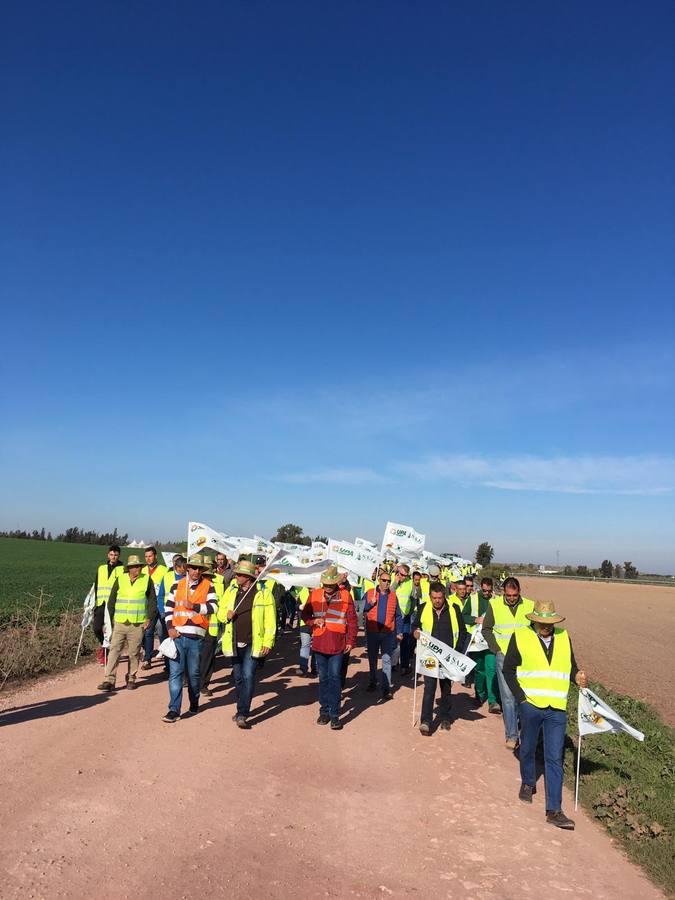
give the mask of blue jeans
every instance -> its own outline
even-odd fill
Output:
[[[143,637],[144,661],[149,663],[153,657],[155,631],[158,621],[160,625],[160,642],[165,639],[168,635],[163,619],[158,612],[157,612],[147,629],[145,629]]]
[[[339,717],[341,694],[341,680],[343,657],[343,653],[327,654],[314,651],[319,677],[319,691],[320,713],[335,718]]]
[[[540,730],[543,728],[546,808],[547,812],[561,810],[562,800],[563,768],[563,752],[567,723],[567,712],[552,708],[541,709],[526,701],[519,704],[521,726],[520,769],[522,783],[535,787],[536,781],[535,754]]]
[[[497,678],[499,686],[506,740],[518,741],[518,706],[505,680],[503,675],[504,653],[500,652],[495,656]]]
[[[382,659],[383,691],[389,691],[391,687],[392,664],[391,657],[396,645],[396,636],[392,633],[366,631],[366,638],[371,684],[375,684],[377,680],[378,656],[381,650]]]
[[[182,700],[184,673],[187,672],[190,707],[194,708],[198,705],[200,690],[200,663],[203,640],[198,638],[194,639],[179,635],[174,641],[179,654],[176,659],[169,659],[169,710],[180,713]]]
[[[238,716],[249,716],[255,685],[255,677],[258,660],[252,656],[252,645],[237,648],[237,655],[234,659],[233,673]]]

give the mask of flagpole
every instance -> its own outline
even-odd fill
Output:
[[[79,641],[75,658],[74,664],[77,665],[78,660],[83,640],[83,637],[85,629],[84,626],[81,630],[81,633]]]
[[[414,727],[416,722],[416,695],[418,679],[417,667],[417,659],[415,659],[414,678],[413,702],[412,723],[412,727]]]
[[[575,800],[575,813],[577,810],[578,804],[580,773],[581,745],[582,738],[581,733],[579,733],[578,744],[578,753],[576,773]]]

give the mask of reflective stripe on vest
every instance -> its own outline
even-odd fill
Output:
[[[431,601],[424,603],[420,617],[420,625],[422,630],[432,634],[433,623],[435,614]],[[459,622],[456,604],[445,602],[449,609],[454,645],[456,646],[459,635]]]
[[[120,564],[115,566],[109,577],[107,564],[103,564],[98,567],[97,576],[96,607],[108,602],[111,589],[120,574],[124,572],[124,566]]]
[[[347,626],[347,615],[349,592],[344,589],[340,589],[330,598],[326,598],[322,587],[312,590],[308,602],[311,604],[313,615],[324,619],[324,625],[313,627],[313,634],[318,636],[326,630],[346,634]]]
[[[189,578],[185,577],[178,584],[174,597],[175,604],[172,621],[173,628],[183,627],[187,625],[202,629],[206,631],[209,627],[209,616],[192,611],[192,604],[204,604],[208,602],[208,594],[211,588],[211,584],[208,579],[202,578],[193,592],[189,592]]]
[[[470,596],[471,605],[470,606],[470,615],[474,618],[478,617],[479,604],[478,593],[474,591]],[[475,628],[475,623],[473,624],[466,624],[467,632],[472,633]]]
[[[413,585],[412,579],[408,578],[396,587],[395,591],[399,604],[403,616],[408,616],[411,610],[412,602],[411,596]]]
[[[518,631],[529,628],[531,623],[525,616],[532,612],[534,607],[533,601],[523,597],[517,607],[515,617],[502,596],[492,597],[490,603],[492,607],[494,618],[493,632],[498,645],[501,652],[506,653],[511,636]]]
[[[221,602],[225,592],[225,586],[223,576],[216,573],[211,576],[212,584],[217,595],[219,604]],[[210,615],[208,632],[210,636],[217,637],[219,632],[219,623],[216,611]]]
[[[140,574],[132,584],[128,574],[123,572],[118,576],[118,587],[114,617],[114,622],[137,624],[143,623],[146,618],[146,595],[149,584],[149,576]]]
[[[566,710],[571,670],[571,646],[568,633],[564,629],[554,628],[553,652],[550,665],[539,637],[534,629],[516,632],[516,643],[521,656],[521,662],[516,671],[516,677],[525,694],[528,701],[539,708],[551,707],[562,710]]]

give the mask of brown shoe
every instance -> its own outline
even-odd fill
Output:
[[[105,692],[114,692],[114,685],[109,682],[105,681],[97,686],[97,690]]]
[[[505,741],[505,745],[508,750],[512,751],[516,750],[519,745],[519,741],[512,739],[508,739]]]
[[[519,792],[519,800],[524,801],[522,802],[532,803],[533,796],[534,790],[532,786],[525,784],[521,784]]]
[[[143,670],[149,670],[152,668],[151,663],[152,662],[146,661],[142,663],[141,668]]]
[[[430,736],[431,732],[431,728],[429,724],[425,722],[422,722],[419,727],[420,733],[425,736]]]
[[[443,719],[440,723],[440,730],[450,731],[451,727],[451,723],[449,719]]]
[[[556,811],[547,811],[546,816],[546,820],[548,824],[551,824],[563,830],[575,830],[575,825],[574,821],[568,818],[560,809]]]
[[[126,686],[128,690],[134,690],[138,687],[137,686],[134,676],[134,678],[127,678],[126,682]]]

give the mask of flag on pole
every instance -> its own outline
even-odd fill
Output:
[[[219,552],[225,553],[226,556],[232,557],[236,551],[236,547],[228,538],[225,534],[216,531],[205,524],[194,522],[189,522],[188,529],[187,556],[189,557],[202,551],[207,548]]]
[[[490,649],[482,634],[482,624],[476,624],[472,633],[470,641],[465,653],[478,653]]]
[[[583,735],[606,732],[617,733],[625,732],[640,741],[644,741],[644,734],[628,724],[590,689],[580,689],[578,704],[578,724],[579,734]]]
[[[328,559],[304,562],[294,555],[278,550],[274,557],[269,560],[259,578],[269,576],[288,589],[292,586],[314,588],[320,586],[321,574],[332,565],[332,561]]]
[[[465,677],[475,668],[476,662],[426,632],[422,631],[417,645],[422,655],[433,655],[445,670],[448,678],[454,681],[464,682]]]
[[[104,613],[103,636],[104,638],[102,646],[106,649],[110,647],[110,643],[113,629],[109,611],[108,604],[104,603]]]
[[[328,546],[328,556],[336,565],[340,571],[345,571],[358,577],[370,578],[374,569],[378,567],[381,561],[380,553],[367,547],[360,547],[349,542],[330,539]]]
[[[411,553],[418,557],[425,546],[425,535],[418,533],[410,526],[400,524],[391,522],[387,522],[384,533],[381,548],[382,555],[386,552],[395,555],[402,553]]]
[[[433,654],[429,653],[418,647],[416,654],[416,664],[415,669],[417,674],[438,679],[449,679],[449,675],[444,667],[440,665],[437,657]]]
[[[92,622],[96,599],[94,584],[91,587],[85,598],[83,606],[83,616],[81,624],[81,628],[84,629],[88,627]]]

